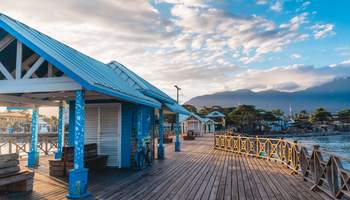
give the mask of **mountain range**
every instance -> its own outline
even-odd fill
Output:
[[[255,107],[269,110],[277,108],[282,109],[285,113],[289,113],[291,108],[292,113],[300,112],[301,110],[305,110],[309,112],[314,110],[317,108],[322,107],[332,112],[336,112],[343,109],[350,108],[350,77],[347,78],[335,79],[333,81],[325,83],[321,85],[313,87],[304,90],[293,92],[286,92],[274,90],[271,90],[256,92],[246,89],[216,93],[212,94],[194,97],[184,104],[190,104],[200,108],[206,106],[211,106],[234,107],[241,104],[255,105]]]

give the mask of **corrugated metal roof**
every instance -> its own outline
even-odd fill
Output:
[[[190,114],[190,112],[186,109],[180,105],[173,99],[165,93],[132,71],[120,63],[116,61],[113,61],[109,63],[109,65],[116,73],[119,77],[126,81],[130,86],[146,95],[156,99],[164,103],[164,104],[170,111],[183,114]]]
[[[169,110],[176,113],[180,113],[186,115],[190,115],[191,113],[186,109],[182,106],[176,103],[172,104],[165,103],[165,105],[168,109],[169,107]]]
[[[109,65],[121,78],[125,80],[133,87],[146,95],[157,99],[164,102],[173,104],[177,102],[165,93],[135,73],[120,63],[116,61],[113,61],[109,63]]]
[[[146,96],[132,87],[121,78],[115,75],[114,71],[109,66],[78,51],[44,34],[28,26],[5,15],[0,14],[0,27],[2,28],[34,51],[67,75],[87,89],[96,91],[108,95],[113,96],[122,100],[154,107],[160,107],[160,103],[154,99]]]

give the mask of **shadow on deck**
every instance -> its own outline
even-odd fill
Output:
[[[279,164],[269,161],[239,155],[228,152],[214,150],[212,136],[198,138],[194,141],[184,141],[182,144],[182,151],[179,153],[174,152],[174,148],[173,144],[166,147],[166,160],[162,161],[156,161],[154,165],[142,171],[137,171],[114,169],[108,169],[96,174],[90,174],[89,181],[89,190],[92,195],[87,199],[137,199],[141,200],[148,199],[220,199],[283,199],[287,200],[302,199],[312,199],[316,200],[325,199],[329,199],[326,195],[320,192],[314,192],[309,190],[310,184],[303,181],[301,177],[296,175],[292,175],[290,170]],[[64,199],[67,191],[67,185],[65,181],[53,178],[48,175],[48,156],[41,159],[41,165],[36,171],[33,192],[25,195],[21,194],[14,194],[6,196],[0,196],[1,199]]]

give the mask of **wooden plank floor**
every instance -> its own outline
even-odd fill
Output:
[[[166,160],[162,161],[156,161],[154,165],[142,171],[137,171],[113,169],[109,169],[99,173],[90,175],[89,190],[92,195],[87,199],[118,199],[125,200],[134,199],[138,200],[157,199],[176,199],[180,200],[191,199],[237,199],[242,200],[265,199],[279,199],[283,200],[308,199],[318,200],[323,199],[329,199],[324,193],[310,191],[310,184],[302,181],[302,178],[296,175],[292,175],[290,170],[276,163],[268,161],[215,150],[213,148],[213,136],[200,137],[193,141],[184,141],[182,144],[182,151],[179,153],[174,152],[174,148],[173,144],[166,147]],[[1,195],[0,199],[65,199],[67,185],[65,181],[53,178],[48,176],[47,158],[42,158],[40,167],[36,170],[34,186],[34,192],[25,195],[21,194]]]

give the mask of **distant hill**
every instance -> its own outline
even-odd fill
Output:
[[[319,107],[323,107],[330,111],[335,112],[345,108],[350,108],[350,76],[349,78],[337,79],[327,83],[314,87],[309,88],[305,90],[294,92],[284,92],[272,90],[258,92],[254,92],[250,90],[242,89],[244,90],[229,91],[194,97],[186,103],[191,104],[197,107],[210,106],[219,105],[217,106],[229,107],[236,106],[240,104],[245,104],[254,105],[258,108],[269,109],[278,108],[282,109],[285,113],[289,113],[289,108],[291,105],[293,113],[303,110],[312,111]]]

